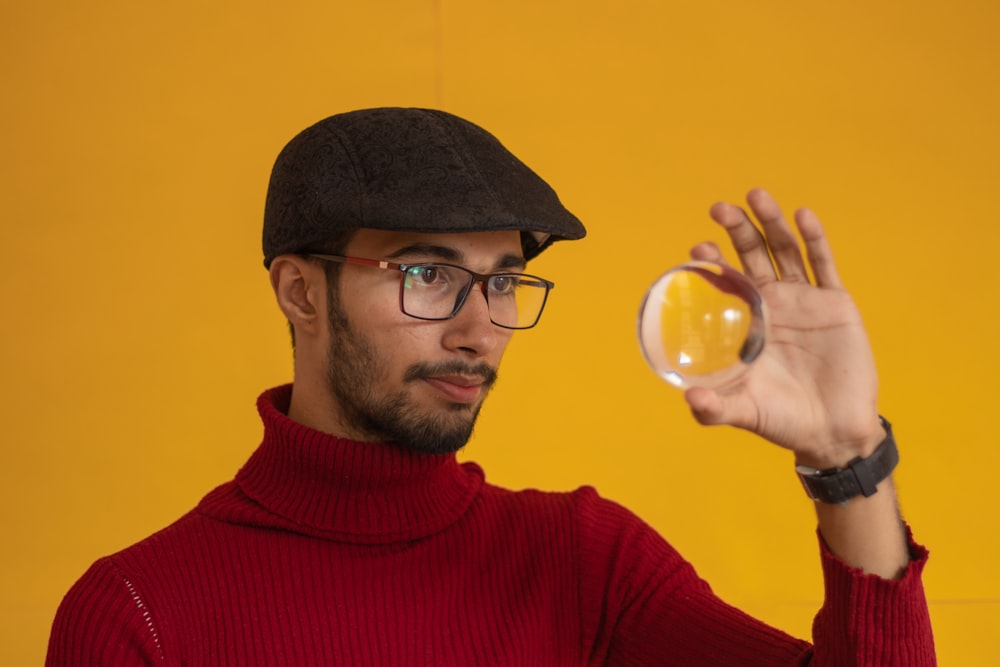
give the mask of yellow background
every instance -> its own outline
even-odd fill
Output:
[[[872,335],[882,378],[881,409],[895,423],[903,457],[898,477],[905,514],[933,555],[925,576],[943,665],[993,665],[1000,647],[997,501],[998,304],[996,280],[1000,7],[994,0],[805,2],[792,0],[669,2],[649,0],[290,2],[4,2],[0,15],[2,84],[0,169],[2,312],[0,622],[0,665],[40,664],[51,619],[63,593],[94,559],[136,541],[177,517],[241,465],[260,439],[254,401],[260,390],[290,379],[289,339],[261,266],[259,233],[267,176],[275,155],[293,134],[326,115],[362,106],[439,106],[484,125],[550,182],[591,231],[584,242],[558,245],[532,267],[558,283],[541,328],[515,336],[498,388],[465,455],[482,463],[495,484],[564,489],[587,483],[627,505],[662,531],[731,602],[804,637],[821,595],[813,519],[787,454],[736,431],[695,427],[678,393],[647,370],[635,342],[635,314],[645,287],[700,239],[722,239],[705,212],[716,199],[739,200],[750,186],[766,185],[788,209],[807,204],[827,223],[845,280],[856,296]]]

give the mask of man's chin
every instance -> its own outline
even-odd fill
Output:
[[[436,417],[420,420],[411,425],[409,443],[406,448],[415,451],[436,454],[450,454],[461,450],[471,438],[479,412],[480,404],[459,403],[461,404],[450,404],[447,412]]]
[[[414,452],[433,454],[451,454],[463,448],[470,439],[483,402],[481,398],[474,402],[461,402],[449,401],[437,391],[422,391],[421,384],[415,384],[405,391],[401,391],[376,402],[351,403],[350,421],[357,431],[373,441],[392,444],[401,449]]]

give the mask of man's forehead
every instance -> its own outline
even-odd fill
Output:
[[[362,228],[353,235],[348,245],[349,252],[356,253],[367,252],[395,258],[405,255],[428,255],[430,259],[445,259],[453,261],[488,261],[502,257],[515,257],[523,263],[523,255],[519,232],[513,230],[451,233],[430,233],[408,232]]]

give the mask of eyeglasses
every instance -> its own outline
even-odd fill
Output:
[[[554,283],[532,275],[505,272],[480,274],[459,266],[442,263],[425,263],[403,264],[379,260],[333,255],[307,253],[306,256],[327,261],[375,267],[381,269],[398,270],[400,274],[400,309],[405,315],[422,320],[447,320],[455,317],[464,304],[473,287],[479,283],[487,303],[492,324],[509,329],[529,329],[537,324],[546,302],[549,290],[554,287]]]

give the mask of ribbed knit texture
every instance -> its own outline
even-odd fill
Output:
[[[96,562],[66,596],[54,621],[47,666],[238,665],[394,665],[611,665],[786,666],[810,664],[820,667],[889,666],[921,667],[936,664],[920,576],[927,552],[911,544],[915,558],[902,580],[890,582],[852,570],[822,550],[828,600],[815,622],[816,656],[809,644],[763,624],[724,604],[663,539],[634,515],[585,486],[573,493],[513,492],[486,484],[480,467],[448,456],[417,455],[386,445],[345,441],[304,427],[286,418],[290,386],[267,391],[258,403],[265,427],[264,442],[234,479],[206,496],[197,508],[172,525],[124,551]]]

